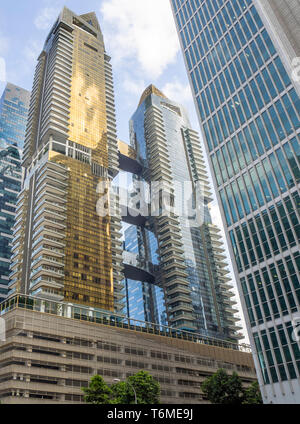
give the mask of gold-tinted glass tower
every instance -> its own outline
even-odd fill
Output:
[[[112,71],[109,57],[106,53],[100,28],[95,12],[78,16],[65,7],[49,34],[42,52],[38,59],[33,86],[24,151],[23,164],[26,170],[23,189],[19,197],[13,244],[13,260],[10,286],[11,294],[18,292],[56,300],[60,300],[110,310],[118,310],[118,301],[121,297],[120,290],[122,252],[119,234],[120,224],[118,217],[99,217],[95,208],[99,195],[96,190],[99,182],[108,182],[118,173],[118,154]]]

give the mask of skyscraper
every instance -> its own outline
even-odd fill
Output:
[[[268,403],[285,402],[298,403],[300,398],[300,362],[299,339],[296,332],[300,298],[299,209],[300,158],[299,137],[299,83],[293,79],[292,59],[299,54],[300,39],[299,34],[300,1],[216,0],[198,1],[190,0],[186,1],[172,0],[171,3],[208,155],[236,275],[264,401]]]
[[[24,145],[26,125],[30,99],[30,92],[22,88],[8,82],[0,100],[0,140],[10,144],[17,144],[18,147],[22,149]]]
[[[118,293],[121,289],[121,258],[120,223],[117,217],[100,217],[96,212],[97,197],[97,187],[100,182],[108,182],[118,171],[118,151],[116,133],[112,71],[109,57],[105,50],[102,34],[95,13],[78,16],[65,7],[51,30],[39,57],[35,73],[24,148],[23,164],[25,168],[25,180],[17,204],[16,226],[14,231],[13,260],[10,287],[11,295],[17,292],[55,300],[62,300],[112,311],[116,308]]]
[[[168,324],[173,327],[199,333],[203,335],[231,340],[239,339],[236,321],[233,297],[225,261],[224,250],[218,228],[212,224],[209,209],[211,198],[205,166],[197,133],[192,128],[183,107],[169,99],[152,84],[143,93],[138,107],[130,122],[130,135],[131,149],[136,152],[136,160],[141,166],[134,166],[134,155],[125,170],[134,174],[139,182],[147,183],[160,182],[160,198],[155,209],[155,190],[151,190],[151,198],[147,204],[149,215],[143,221],[137,216],[138,221],[134,227],[134,218],[122,217],[130,221],[131,225],[125,232],[125,250],[131,251],[132,258],[131,267],[135,267],[136,273],[132,270],[131,276],[127,286],[136,292],[144,293],[145,302],[152,297],[154,288],[160,316],[165,312]],[[203,220],[198,226],[188,221],[184,213],[170,210],[170,214],[163,213],[168,207],[180,203],[183,196],[178,187],[184,188],[184,183],[190,183],[193,193],[198,182],[202,182],[204,195]],[[125,269],[125,278],[130,270],[129,263]],[[153,285],[145,284],[145,277]],[[142,202],[138,201],[139,207],[143,210]],[[161,297],[162,290],[164,294],[164,302]],[[142,303],[140,311],[145,311]],[[129,257],[124,263],[131,262]]]
[[[15,220],[15,212],[18,192],[21,190],[21,180],[22,176],[21,161],[21,157],[25,136],[25,130],[30,98],[30,93],[27,91],[8,82],[0,100],[0,205],[0,301],[4,300],[7,295],[10,270],[9,269],[11,253],[12,231]]]

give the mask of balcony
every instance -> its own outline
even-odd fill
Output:
[[[8,286],[9,288],[16,284],[16,283],[18,280],[18,278],[13,278],[15,279],[10,280],[8,284]]]
[[[50,190],[44,187],[38,195],[35,200],[35,204],[37,205],[36,209],[40,207],[40,202],[44,201],[48,202],[51,206],[53,205],[58,206],[64,208],[61,210],[65,210],[65,205],[66,201],[65,196],[66,198],[66,193],[60,194],[51,192]]]
[[[48,207],[43,207],[42,210],[39,206],[39,211],[35,216],[36,219],[40,216],[47,213],[55,217],[53,218],[65,219],[65,212],[62,212],[55,209],[52,209]]]
[[[19,206],[23,201],[24,200],[26,191],[23,189],[18,195],[18,200],[17,198],[16,206]]]
[[[16,221],[15,223],[13,232],[13,236],[15,236],[19,233],[18,232],[22,230],[22,225],[17,223]],[[19,217],[19,222],[21,222],[21,220]]]
[[[62,301],[64,300],[64,296],[61,293],[45,288],[40,287],[42,288],[40,288],[36,290],[31,293],[32,296],[38,296],[38,297],[46,300],[55,301]]]
[[[33,238],[35,238],[40,235],[40,236],[51,235],[49,236],[53,235],[59,239],[63,239],[62,240],[65,238],[65,234],[64,232],[60,230],[56,230],[56,229],[47,225],[45,225],[38,228],[38,229],[34,231],[33,236]]]
[[[36,193],[37,194],[42,190],[46,188],[55,193],[56,194],[60,194],[62,195],[66,193],[66,191],[67,185],[56,181],[49,178],[44,178],[43,180],[38,183]]]
[[[166,300],[166,303],[170,305],[176,302],[181,301],[187,302],[191,302],[191,297],[187,294],[183,293],[179,291],[177,292],[175,292],[173,296],[168,296]]]
[[[180,284],[176,284],[175,287],[172,287],[174,285],[174,281],[173,281],[168,284],[173,288],[168,289],[167,287],[167,290],[168,296],[178,293],[178,297],[180,293],[180,295],[190,295],[190,291],[189,284],[186,280],[183,280],[183,284],[184,283],[187,285]]]
[[[42,287],[49,287],[55,289],[61,289],[64,287],[64,283],[63,281],[59,281],[45,276],[41,276],[41,277],[31,281],[30,286],[30,290],[34,289],[35,290]]]
[[[10,269],[13,270],[14,270],[14,269],[18,264],[19,266],[20,261],[18,260],[13,262],[10,264]]]
[[[187,278],[188,276],[187,271],[186,273],[185,268],[180,268],[173,265],[175,264],[171,264],[174,266],[172,268],[168,270],[163,272],[163,273],[166,278],[174,276],[174,277],[176,276],[179,278]]]
[[[43,275],[61,278],[65,277],[64,276],[64,271],[61,270],[56,268],[44,265],[41,265],[36,269],[31,272],[30,279],[34,278],[33,277],[37,278]]]
[[[170,304],[169,309],[169,310],[173,312],[182,311],[192,312],[194,309],[192,305],[193,304],[182,303],[184,302],[179,302],[179,304],[173,304],[175,305]]]
[[[195,319],[192,314],[191,312],[186,312],[181,310],[176,312],[174,312],[169,315],[169,317],[170,321],[174,321],[180,319],[182,319],[194,321]]]
[[[62,181],[58,178],[64,178],[62,179],[66,180],[66,176],[62,176],[62,175],[58,173],[53,171],[47,170],[47,173],[43,172],[39,177],[38,187],[42,184],[46,183],[47,184],[48,183],[52,185],[59,186],[59,188],[63,189],[64,191],[67,187],[67,182],[63,181]]]
[[[34,212],[35,214],[40,212],[41,208],[49,207],[53,210],[58,212],[56,213],[64,213],[66,210],[66,206],[62,203],[56,201],[52,199],[47,198],[40,201],[41,200],[35,202],[36,206],[34,210]]]
[[[36,196],[40,196],[41,193],[47,193],[52,196],[56,197],[58,196],[63,202],[67,202],[66,201],[64,198],[66,195],[66,189],[62,189],[57,186],[57,185],[50,183],[45,182],[40,186],[36,192]]]
[[[58,220],[49,216],[43,216],[34,224],[33,229],[35,231],[41,226],[39,225],[45,224],[45,226],[49,225],[50,224],[58,230],[59,229],[63,230],[67,227],[66,226],[62,219],[60,220]]]
[[[64,241],[51,236],[46,234],[47,235],[43,235],[34,240],[32,247],[34,250],[38,249],[41,245],[41,244],[45,242],[48,244],[49,244],[55,248],[63,249],[65,248],[65,244]]]
[[[36,259],[32,262],[31,268],[34,269],[37,264],[44,264],[53,265],[59,267],[64,267],[64,262],[59,260],[57,260],[57,258],[42,255]]]
[[[63,258],[65,255],[65,254],[62,249],[58,249],[54,247],[46,245],[42,245],[33,251],[31,257],[33,261],[36,256],[37,255],[42,253],[45,254],[52,255],[59,258]]]
[[[20,271],[18,269],[13,271],[8,275],[10,276],[8,276],[10,280],[16,278],[17,275]]]

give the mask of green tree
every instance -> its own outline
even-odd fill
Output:
[[[235,371],[232,375],[228,375],[226,371],[220,368],[216,373],[206,379],[201,386],[202,390],[204,394],[211,403],[218,404],[242,404],[244,397],[244,393],[241,380]]]
[[[126,381],[121,381],[111,386],[112,394],[112,399],[113,397],[112,403],[117,404],[129,404],[131,399],[130,392],[130,387],[128,387],[128,385]]]
[[[259,385],[257,381],[255,381],[246,389],[244,391],[244,397],[243,404],[261,404],[263,403],[261,393],[259,387]]]
[[[160,403],[160,385],[148,372],[141,370],[134,375],[127,378],[126,382],[120,382],[112,386],[113,399],[114,397],[113,403],[128,404],[135,404],[135,396],[133,388],[134,388],[137,396],[137,404],[156,404]]]
[[[84,399],[85,403],[100,404],[108,404],[112,403],[112,392],[111,388],[107,385],[102,376],[98,375],[92,376],[92,378],[90,383],[88,387],[83,387],[82,389],[85,394]]]

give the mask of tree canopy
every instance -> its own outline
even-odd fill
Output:
[[[85,402],[95,404],[135,404],[135,391],[138,404],[160,404],[160,384],[147,372],[142,370],[129,377],[124,381],[120,381],[110,386],[104,380],[102,376],[97,375],[93,376],[88,387],[83,388]],[[262,399],[257,381],[253,382],[248,388],[243,388],[242,381],[236,372],[229,376],[225,370],[219,369],[216,373],[206,379],[201,386],[203,393],[210,402],[214,404],[231,404],[235,405],[242,404],[262,404]]]
[[[109,387],[102,377],[98,375],[93,376],[88,388],[82,388],[85,394],[84,399],[86,403],[101,404],[135,404],[135,391],[137,398],[137,404],[158,404],[160,401],[160,384],[147,372],[142,370],[129,377],[124,381],[118,382]]]
[[[247,389],[243,389],[242,380],[235,371],[232,375],[228,375],[224,369],[219,369],[216,373],[206,379],[201,387],[204,394],[211,403],[218,404],[257,404],[262,403],[262,400],[258,384],[257,382],[252,383]]]
[[[85,403],[100,404],[107,404],[111,403],[112,391],[105,381],[101,375],[96,375],[92,377],[92,378],[90,383],[88,387],[83,387],[82,389],[85,394],[84,399]]]
[[[254,381],[244,392],[244,397],[243,404],[260,404],[264,403],[262,401],[261,391],[260,393],[259,385],[257,381]]]

